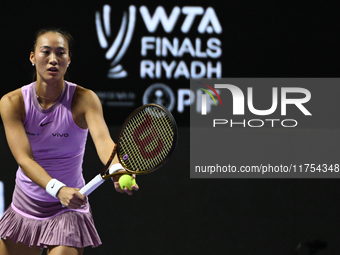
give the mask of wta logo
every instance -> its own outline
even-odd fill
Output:
[[[181,7],[175,6],[170,10],[162,6],[158,6],[153,10],[149,10],[148,6],[143,5],[139,7],[132,5],[124,13],[120,24],[116,21],[112,21],[117,15],[113,14],[110,5],[106,4],[101,11],[96,11],[95,16],[95,21],[98,40],[101,48],[105,50],[105,58],[111,62],[107,77],[113,79],[125,78],[129,75],[120,63],[126,54],[131,42],[132,38],[140,37],[140,78],[161,79],[177,79],[182,76],[187,79],[194,78],[201,78],[205,77],[210,78],[221,78],[222,74],[222,64],[221,60],[222,52],[222,41],[218,37],[222,32],[222,27],[216,14],[214,9],[210,7],[205,8],[201,6],[185,6]],[[138,61],[135,55],[130,61]],[[116,36],[111,33],[117,28]],[[197,34],[188,36],[188,32]],[[161,37],[162,30],[166,35]],[[191,57],[188,62],[187,56]],[[177,36],[171,36],[172,33]]]
[[[207,113],[207,94],[211,97],[215,104],[216,107],[217,105],[217,103],[212,93],[211,93],[206,89],[202,88],[198,88],[205,92],[201,96],[201,115],[206,115]],[[217,97],[222,107],[222,102],[219,95],[215,89],[209,85],[204,83],[198,82],[196,82],[205,86],[213,92]]]
[[[123,78],[127,76],[127,73],[119,63],[125,54],[128,48],[131,41],[135,26],[136,18],[136,10],[135,6],[129,6],[129,15],[125,12],[123,15],[121,25],[119,31],[114,40],[110,46],[108,40],[112,37],[111,30],[111,22],[110,18],[111,14],[111,7],[108,5],[104,5],[103,10],[102,18],[100,12],[96,12],[95,20],[96,24],[97,34],[101,48],[108,50],[105,55],[106,59],[112,61],[110,65],[111,66],[108,72],[108,78]]]

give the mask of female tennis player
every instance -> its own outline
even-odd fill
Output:
[[[7,140],[12,153],[19,166],[16,176],[16,183],[11,204],[4,214],[0,222],[0,255],[23,254],[27,255],[40,254],[45,247],[49,255],[74,254],[83,254],[84,247],[89,246],[95,247],[102,244],[95,227],[87,198],[78,191],[85,183],[82,173],[82,165],[88,129],[90,132],[100,159],[105,164],[111,153],[114,145],[103,117],[102,107],[99,99],[94,92],[65,80],[64,76],[71,61],[71,54],[70,49],[72,41],[71,35],[64,31],[57,29],[48,29],[38,31],[29,59],[36,70],[36,81],[11,92],[2,97],[0,104],[0,111],[4,126]],[[113,180],[116,191],[130,195],[139,189],[137,184],[132,187],[132,191],[127,189],[121,190],[118,183],[119,176]],[[118,159],[114,159],[112,163],[117,163]]]

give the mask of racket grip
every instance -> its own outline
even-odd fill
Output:
[[[82,194],[83,194],[87,196],[91,193],[105,181],[106,180],[102,179],[101,174],[99,174],[96,176],[88,183],[81,189],[78,191]]]

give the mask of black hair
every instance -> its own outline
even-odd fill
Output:
[[[33,45],[32,52],[34,52],[37,42],[38,38],[44,34],[50,32],[57,33],[61,34],[68,43],[70,58],[72,54],[72,50],[71,50],[74,43],[74,40],[71,34],[65,30],[60,28],[45,28],[37,31],[35,34]]]
[[[40,36],[45,35],[43,34],[51,32],[55,33],[58,33],[66,40],[68,44],[68,50],[70,58],[72,55],[72,47],[74,43],[74,40],[71,34],[65,30],[61,28],[57,28],[51,27],[53,28],[44,28],[39,30],[35,33],[32,50],[30,51],[34,52],[37,44],[37,42]],[[32,76],[34,82],[36,79],[36,71],[34,68],[33,77]],[[66,77],[64,78],[68,78],[67,72],[65,75]]]

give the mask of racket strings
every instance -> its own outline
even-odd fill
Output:
[[[156,129],[155,131],[155,126],[156,125],[152,126],[152,123],[156,124],[158,122],[152,122],[152,120],[149,116],[148,114],[145,119],[142,123],[135,131],[137,130],[139,131],[135,133],[137,138],[141,141],[140,145],[139,143],[143,158],[150,158],[154,159],[153,162],[156,163],[157,159],[158,158],[154,158],[163,150],[163,143],[161,139],[157,139],[158,137],[158,133]],[[155,144],[157,144],[157,147],[155,147]],[[154,113],[154,116],[159,117],[155,115]],[[157,148],[159,149],[154,149]]]
[[[174,143],[174,134],[173,125],[170,118],[168,116],[161,108],[155,107],[146,107],[130,119],[126,125],[120,141],[120,154],[122,163],[127,168],[133,171],[144,171],[155,167],[163,161],[168,155]],[[127,160],[124,160],[124,155]]]

